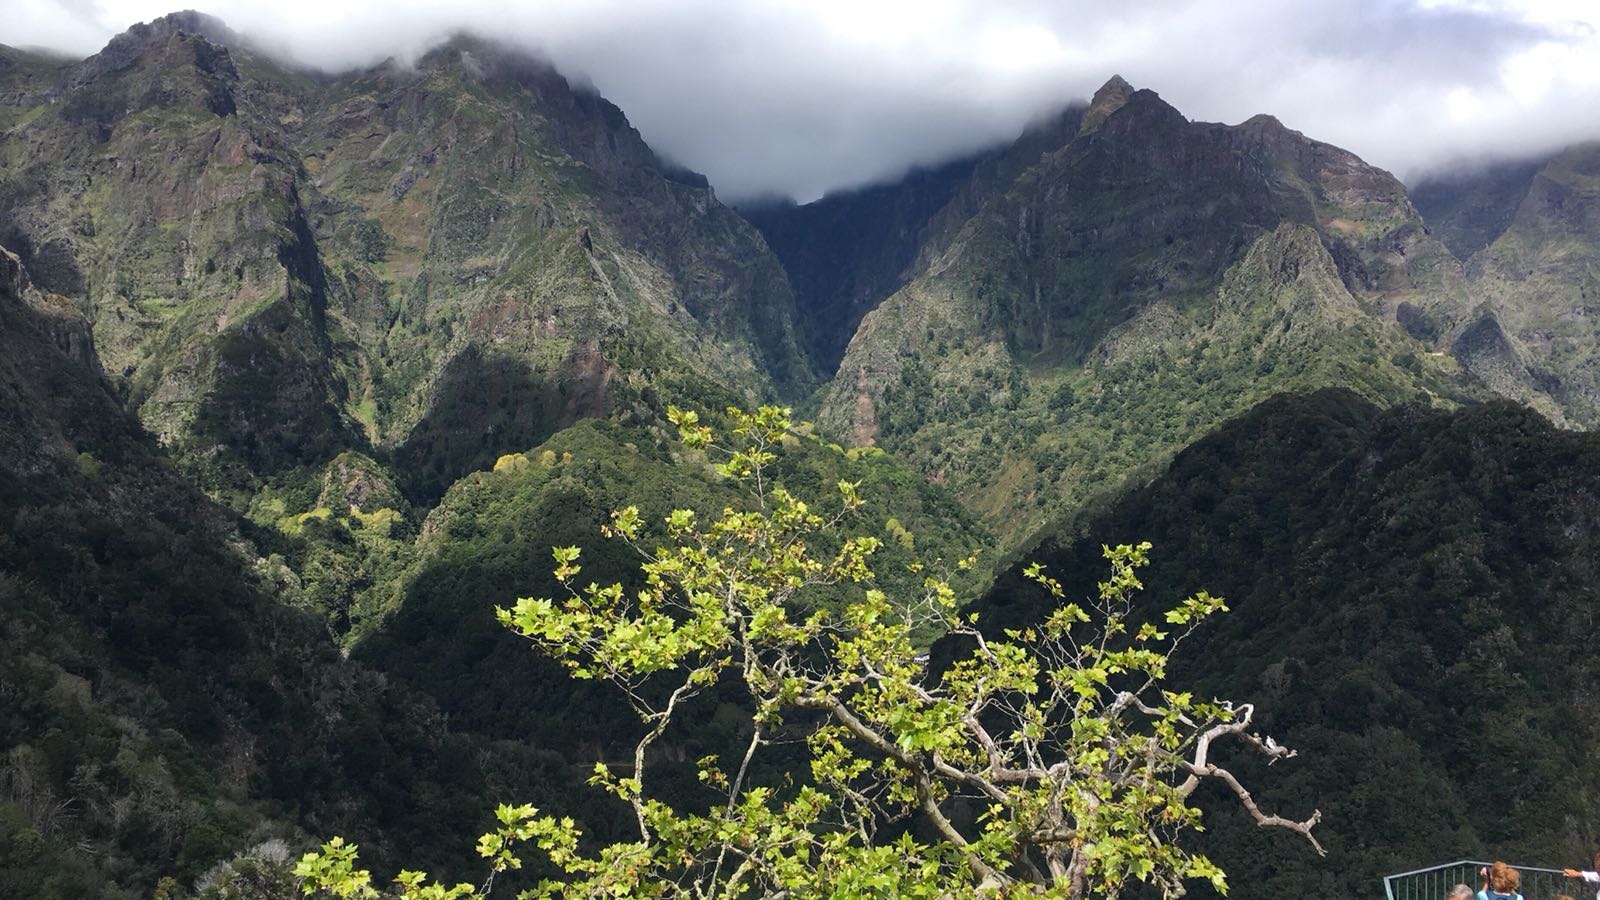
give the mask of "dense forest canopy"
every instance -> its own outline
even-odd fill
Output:
[[[1274,399],[1181,453],[1167,472],[1106,511],[1024,552],[1070,584],[1094,575],[1100,543],[1142,536],[1155,546],[1145,582],[1152,594],[1197,584],[1228,598],[1232,611],[1178,653],[1175,669],[1206,693],[1244,692],[1257,700],[1261,724],[1315,763],[1279,773],[1261,796],[1275,803],[1315,802],[1323,809],[1327,864],[1283,852],[1283,844],[1220,807],[1208,818],[1216,859],[1252,897],[1332,892],[1432,862],[1497,856],[1524,862],[1582,859],[1600,835],[1600,821],[1589,802],[1600,786],[1591,748],[1600,726],[1590,699],[1596,690],[1591,636],[1600,592],[1600,439],[1560,430],[1526,409],[1502,402],[1453,413],[1407,406],[1384,413],[1347,391],[1326,392]],[[1018,627],[1050,613],[1012,568],[975,607],[995,628]]]

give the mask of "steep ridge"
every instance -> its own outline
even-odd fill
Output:
[[[1107,489],[1276,391],[1347,383],[1387,403],[1422,395],[1454,399],[1490,390],[1445,354],[1474,314],[1457,261],[1424,228],[1399,182],[1344,151],[1306,138],[1264,115],[1234,127],[1191,122],[1153,93],[1113,79],[1050,148],[991,190],[942,247],[934,244],[907,285],[865,317],[822,399],[818,422],[831,431],[905,455],[931,477],[955,487],[1012,540],[1045,522],[1062,506]],[[1527,373],[1507,364],[1504,381],[1523,390]],[[1535,390],[1526,397],[1554,410]]]
[[[796,339],[787,281],[755,231],[719,202],[702,179],[666,173],[618,109],[596,97],[575,92],[552,69],[479,42],[460,38],[426,56],[415,73],[389,66],[317,93],[320,109],[306,109],[302,141],[325,148],[306,160],[334,207],[326,219],[338,237],[381,246],[385,272],[346,262],[344,280],[356,310],[387,301],[394,319],[384,337],[383,381],[372,385],[378,431],[400,444],[400,460],[407,469],[448,453],[432,448],[489,429],[501,439],[471,455],[472,469],[543,438],[555,425],[637,403],[647,391],[671,396],[674,380],[699,379],[701,394],[741,397],[793,395],[811,384],[810,368]],[[496,406],[516,408],[509,420]],[[544,427],[517,427],[542,418]]]
[[[964,223],[1046,153],[1075,136],[1088,107],[1074,104],[1030,126],[1010,145],[930,169],[913,171],[894,183],[834,193],[802,206],[791,203],[754,204],[740,211],[758,227],[781,260],[796,291],[796,300],[814,359],[825,374],[832,374],[862,318],[886,297],[902,287],[955,239]],[[1104,110],[1111,101],[1103,88],[1094,109]]]
[[[85,322],[67,301],[31,286],[16,255],[0,248],[0,610],[0,860],[0,895],[33,898],[150,897],[165,877],[182,887],[250,845],[281,838],[298,847],[331,830],[354,830],[372,851],[392,861],[426,856],[428,865],[475,879],[479,869],[459,837],[482,827],[490,796],[554,797],[574,790],[564,766],[531,748],[470,742],[449,733],[435,705],[340,657],[320,621],[282,605],[254,563],[249,525],[213,503],[185,480],[100,378]]]
[[[1531,371],[1539,389],[1552,397],[1570,422],[1586,428],[1600,424],[1600,142],[1571,146],[1547,159],[1504,163],[1462,177],[1434,179],[1414,189],[1431,224],[1451,242],[1465,263],[1471,291],[1499,331],[1477,341],[1495,346],[1497,359]]]
[[[321,269],[298,190],[295,163],[251,116],[240,114],[240,80],[228,51],[204,37],[221,27],[199,16],[177,15],[119,36],[100,53],[65,71],[61,81],[8,132],[6,166],[0,174],[0,238],[16,246],[40,286],[75,300],[88,316],[109,371],[125,378],[130,402],[150,429],[169,442],[198,441],[223,444],[253,469],[270,471],[304,455],[316,455],[354,439],[330,366]]]
[[[783,270],[754,229],[719,202],[701,178],[667,172],[615,107],[570,85],[546,65],[478,40],[456,39],[428,54],[414,69],[394,64],[334,77],[291,71],[243,47],[215,19],[177,13],[119,36],[99,55],[64,69],[7,49],[0,77],[8,134],[0,180],[0,237],[15,246],[42,285],[77,302],[92,322],[105,359],[145,423],[205,474],[211,486],[254,489],[280,471],[319,466],[344,449],[393,451],[419,497],[436,497],[453,478],[584,416],[653,411],[663,399],[798,396],[814,381],[794,328],[792,300]]]
[[[832,373],[863,316],[883,297],[903,286],[905,273],[920,252],[929,223],[971,179],[977,160],[965,159],[930,169],[913,171],[894,183],[835,193],[803,206],[788,202],[758,202],[740,207],[740,213],[758,228],[783,265],[795,290],[808,349],[823,371]]]
[[[1600,598],[1600,437],[1557,429],[1528,409],[1502,401],[1453,412],[1406,406],[1384,411],[1345,389],[1272,399],[1178,454],[1166,472],[1073,531],[1029,547],[1018,559],[1041,562],[1071,590],[1088,592],[1103,575],[1102,544],[1149,540],[1154,544],[1144,592],[1156,606],[1202,589],[1227,598],[1232,611],[1209,623],[1183,649],[1174,677],[1203,696],[1258,703],[1258,724],[1301,755],[1267,773],[1241,758],[1265,806],[1322,809],[1320,833],[1330,855],[1320,860],[1291,839],[1256,828],[1224,797],[1208,817],[1206,849],[1230,874],[1231,897],[1264,898],[1374,891],[1382,874],[1461,858],[1580,859],[1600,834],[1600,769],[1591,750],[1600,732],[1591,620]],[[1043,593],[1021,576],[1019,564],[974,608],[993,630],[1035,623],[1050,610]]]
[[[1407,188],[1413,204],[1424,219],[1431,233],[1440,239],[1458,259],[1465,260],[1491,243],[1509,227],[1517,209],[1526,197],[1536,174],[1550,161],[1547,157],[1529,160],[1500,161],[1458,171],[1441,173],[1425,178]]]
[[[613,505],[720,507],[738,501],[658,424],[663,407],[803,397],[843,353],[837,377],[817,395],[825,428],[912,459],[797,436],[781,477],[810,495],[849,477],[874,504],[859,526],[884,538],[886,582],[909,577],[901,563],[989,543],[975,510],[1009,547],[1085,499],[1153,475],[1175,451],[1274,393],[1340,384],[1383,406],[1512,396],[1582,424],[1590,400],[1593,161],[1576,147],[1521,184],[1513,172],[1480,197],[1444,196],[1438,235],[1474,252],[1465,274],[1387,174],[1262,116],[1233,127],[1194,122],[1119,78],[997,151],[909,181],[750,216],[765,234],[719,203],[707,183],[659,161],[617,109],[539,63],[480,40],[455,38],[417,62],[331,76],[283,68],[207,17],[181,13],[128,31],[90,60],[68,63],[0,47],[0,245],[0,357],[0,868],[0,894],[148,896],[166,874],[182,883],[252,842],[345,832],[377,869],[398,857],[474,878],[452,854],[495,798],[564,807],[627,718],[543,667],[493,623],[493,604],[549,589],[549,546],[583,544],[589,576],[627,578],[636,560],[598,542],[595,528]],[[1161,582],[1182,589],[1214,562],[1259,563],[1221,538],[1323,566],[1199,584],[1249,600],[1191,670],[1206,683],[1303,705],[1273,720],[1320,756],[1384,761],[1380,773],[1333,771],[1358,788],[1338,811],[1373,830],[1338,830],[1340,862],[1355,873],[1469,847],[1570,855],[1541,816],[1592,837],[1594,780],[1575,753],[1596,729],[1579,692],[1552,707],[1564,665],[1587,693],[1588,670],[1569,646],[1505,675],[1498,652],[1539,657],[1592,598],[1593,445],[1502,404],[1458,414],[1379,410],[1348,394],[1273,402],[1179,457],[1163,480],[1094,522],[1096,541],[1208,531]],[[1511,734],[1536,733],[1508,789],[1442,741],[1459,724],[1428,713],[1464,702],[1532,711],[1462,719],[1504,758],[1523,756]],[[1268,871],[1255,833],[1220,820],[1237,878],[1289,892],[1348,888],[1309,864]],[[700,733],[672,735],[661,751],[687,759],[732,735],[729,711],[709,708]],[[1462,828],[1402,831],[1394,803],[1415,793],[1440,822],[1460,803],[1475,810]],[[1268,660],[1286,622],[1317,624],[1341,659],[1313,647]],[[1409,653],[1400,638],[1426,643],[1436,696],[1381,663]],[[1429,645],[1408,591],[1467,624]],[[1329,604],[1274,618],[1258,598],[1291,587]],[[1350,611],[1381,595],[1392,634],[1350,626]],[[1037,550],[1094,578],[1082,545]],[[1317,773],[1286,788],[1323,798],[1342,783]],[[594,829],[620,821],[604,804],[579,811]],[[1195,498],[1160,507],[1175,477]],[[1465,645],[1470,671],[1438,662]]]
[[[89,60],[66,62],[6,48],[0,58],[0,237],[61,306],[85,320],[118,396],[204,489],[283,543],[261,548],[284,602],[318,612],[345,641],[387,609],[425,512],[455,480],[589,416],[649,424],[671,403],[704,408],[803,395],[815,379],[798,337],[787,278],[755,229],[717,200],[704,179],[663,166],[613,105],[568,83],[544,63],[464,36],[443,44],[418,62],[335,75],[297,71],[275,63],[209,16],[183,12],[127,30]]]

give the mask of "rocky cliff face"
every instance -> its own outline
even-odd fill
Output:
[[[1079,132],[1089,110],[1108,111],[1120,101],[1103,90],[1091,108],[1074,103],[1034,124],[1009,145],[931,169],[912,171],[897,182],[835,193],[808,204],[758,204],[742,211],[762,232],[783,263],[796,290],[802,326],[814,359],[825,374],[832,374],[865,315],[923,271],[957,238],[967,221],[1006,191],[1018,176]]]
[[[1501,161],[1428,176],[1409,187],[1409,195],[1433,235],[1443,242],[1458,259],[1465,260],[1489,244],[1509,227],[1518,207],[1527,195],[1534,177],[1550,160],[1545,157],[1528,160]]]
[[[4,412],[4,425],[0,427],[0,457],[7,461],[6,473],[17,480],[18,491],[29,478],[47,478],[58,471],[71,471],[79,454],[100,450],[96,436],[100,428],[112,429],[118,437],[127,438],[114,398],[100,382],[100,366],[86,320],[63,298],[41,291],[31,282],[18,256],[0,245],[0,412]]]
[[[1549,393],[1569,422],[1591,428],[1600,421],[1600,248],[1600,143],[1572,146],[1548,159],[1505,163],[1453,178],[1436,179],[1416,187],[1430,221],[1465,261],[1470,290],[1499,332],[1489,344],[1497,348],[1497,361],[1514,356],[1528,374],[1517,373],[1519,385]],[[1486,346],[1482,329],[1470,334],[1472,347]]]
[[[740,211],[757,227],[782,262],[795,289],[808,349],[824,372],[832,372],[865,313],[904,284],[920,252],[935,235],[934,219],[972,180],[979,160],[965,159],[927,170],[915,171],[891,184],[840,192],[802,206],[791,203],[756,204]]]
[[[346,448],[393,450],[442,482],[576,419],[659,403],[662,396],[794,397],[813,383],[812,368],[797,339],[788,279],[755,230],[720,203],[702,179],[668,174],[614,105],[574,88],[547,66],[481,41],[457,39],[433,51],[413,69],[394,65],[332,77],[292,71],[248,50],[216,20],[182,13],[129,30],[91,59],[64,68],[8,49],[0,73],[7,129],[0,183],[0,235],[45,289],[70,299],[91,322],[103,357],[148,428],[233,482],[324,461]]]
[[[1191,122],[1157,96],[1114,76],[1093,97],[959,169],[753,216],[788,265],[803,307],[839,340],[853,327],[834,376],[819,395],[818,420],[839,437],[908,455],[931,478],[957,486],[1001,527],[1025,529],[1050,518],[1048,510],[1104,489],[1256,401],[1291,386],[1351,385],[1376,399],[1507,397],[1532,406],[1560,425],[1591,425],[1597,416],[1597,328],[1589,321],[1600,232],[1593,220],[1593,148],[1574,147],[1551,159],[1501,164],[1416,186],[1417,207],[1403,184],[1344,150],[1305,137],[1266,115],[1232,126]],[[1314,280],[1317,295],[1339,296],[1340,316],[1296,314],[1280,334],[1257,330],[1283,312],[1281,292]],[[1260,260],[1288,247],[1303,276],[1287,280]],[[871,221],[876,239],[841,226]],[[1149,432],[1129,446],[1109,447],[1136,430]],[[1289,240],[1306,228],[1315,240]]]
[[[1406,411],[1379,416],[1358,395],[1392,406],[1510,395],[1578,425],[1597,420],[1600,158],[1593,146],[1426,194],[1431,233],[1393,177],[1263,115],[1233,127],[1196,122],[1119,78],[994,152],[891,185],[752,216],[769,238],[721,204],[705,181],[664,167],[616,108],[535,61],[479,40],[452,39],[417,62],[336,75],[292,71],[255,52],[215,20],[184,13],[131,29],[89,60],[66,62],[0,47],[0,609],[0,721],[0,781],[43,786],[23,804],[0,801],[0,896],[93,869],[59,896],[148,895],[163,874],[192,878],[272,827],[332,833],[365,820],[380,826],[357,837],[382,860],[470,831],[486,797],[571,798],[572,760],[530,745],[601,759],[613,719],[532,668],[486,613],[548,576],[548,545],[594,541],[608,508],[638,499],[654,519],[678,504],[717,507],[738,499],[657,427],[662,407],[812,397],[832,433],[904,454],[923,478],[880,452],[846,453],[806,433],[780,473],[797,487],[856,481],[889,508],[862,514],[863,531],[883,536],[886,578],[909,578],[912,553],[950,558],[988,540],[977,511],[1012,549],[1040,526],[1159,469],[1164,459],[1274,393],[1344,385],[1268,429],[1234,429],[1174,465],[1192,496],[1149,521],[1198,534],[1195,559],[1216,558],[1216,534],[1245,534],[1235,561],[1301,560],[1337,545],[1338,533],[1294,530],[1338,500],[1355,548],[1305,581],[1311,616],[1281,616],[1269,602],[1294,573],[1273,573],[1231,641],[1250,648],[1318,615],[1337,633],[1368,588],[1328,588],[1322,575],[1424,560],[1369,587],[1394,594],[1375,621],[1426,594],[1500,608],[1593,582],[1594,466],[1551,474],[1538,460],[1589,459],[1594,441],[1555,434],[1506,404],[1463,415]],[[1328,670],[1334,694],[1303,698],[1370,725],[1360,673]],[[1540,690],[1479,698],[1531,707],[1572,668],[1566,658],[1538,671]],[[1219,465],[1264,448],[1281,456],[1219,488]],[[1287,691],[1300,663],[1272,656],[1248,671]],[[1451,544],[1428,530],[1448,503],[1462,513]],[[588,555],[595,574],[633,572],[636,558]],[[1336,466],[1361,481],[1356,493],[1318,492]],[[47,828],[27,816],[68,807],[85,815]],[[1539,776],[1552,803],[1588,788]],[[28,835],[28,869],[11,869],[16,835]],[[1367,479],[1386,455],[1422,459]],[[208,501],[178,467],[247,517]],[[1498,567],[1533,547],[1528,573]],[[1473,667],[1435,675],[1481,686]],[[397,796],[391,771],[422,773]],[[1450,653],[1466,639],[1428,625]],[[1340,887],[1310,880],[1280,893]],[[591,809],[590,824],[626,821]]]
[[[912,278],[864,318],[823,398],[819,421],[837,433],[910,455],[929,475],[965,490],[997,522],[1037,524],[1063,498],[1082,498],[1178,447],[1250,402],[1292,385],[1355,383],[1377,397],[1456,396],[1471,381],[1445,353],[1473,314],[1459,264],[1425,229],[1399,181],[1344,151],[1309,139],[1265,115],[1233,127],[1189,121],[1157,96],[1114,78],[1046,149],[1011,155],[1026,161],[996,176],[944,242],[929,242]],[[1097,446],[1149,429],[1133,446]]]
[[[256,466],[268,469],[351,438],[332,368],[320,258],[310,237],[294,159],[255,115],[240,113],[242,82],[228,51],[206,38],[221,26],[182,15],[123,34],[97,55],[64,71],[58,84],[8,134],[8,160],[0,176],[0,233],[16,248],[41,287],[73,300],[89,320],[108,370],[124,379],[130,402],[150,429],[169,442],[225,445]]]

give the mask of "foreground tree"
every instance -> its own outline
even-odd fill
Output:
[[[1299,832],[1321,853],[1312,831],[1320,814],[1299,821],[1265,813],[1212,752],[1221,741],[1235,741],[1275,762],[1295,753],[1252,731],[1252,706],[1203,701],[1166,685],[1168,657],[1206,618],[1226,610],[1222,600],[1201,592],[1165,610],[1159,624],[1130,619],[1149,545],[1106,548],[1110,577],[1082,604],[1036,565],[1028,574],[1061,603],[1040,626],[999,636],[981,632],[941,573],[929,572],[916,596],[891,597],[875,587],[870,561],[879,539],[847,532],[862,501],[848,481],[825,512],[771,483],[771,466],[790,427],[787,410],[768,407],[751,414],[730,409],[732,442],[721,445],[693,413],[671,412],[687,449],[721,454],[720,473],[749,487],[753,503],[706,523],[684,509],[669,515],[660,547],[653,547],[637,508],[620,509],[605,532],[642,553],[643,589],[583,584],[578,548],[553,551],[563,597],[521,599],[499,619],[580,678],[605,680],[620,689],[644,726],[627,767],[597,765],[592,782],[629,804],[638,838],[586,852],[575,823],[524,807],[500,807],[500,827],[479,842],[493,872],[521,866],[517,845],[531,841],[561,875],[527,892],[532,897],[967,896],[1114,897],[1130,881],[1144,882],[1174,898],[1195,878],[1225,889],[1224,873],[1182,839],[1201,824],[1189,797],[1208,779],[1226,787],[1259,825]],[[698,775],[715,800],[684,809],[651,792],[651,748],[698,695],[729,682],[741,686],[753,715],[748,741],[726,759],[700,759]],[[323,889],[344,897],[379,896],[351,847],[335,840],[296,868],[308,893]],[[754,784],[757,756],[776,743],[799,740],[807,745],[811,777],[781,784]],[[493,885],[426,886],[420,873],[404,872],[395,891],[408,897],[485,896]],[[962,648],[936,673],[912,638],[933,626]],[[822,604],[810,598],[843,592],[852,602]]]

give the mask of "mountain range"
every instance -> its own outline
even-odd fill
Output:
[[[1232,126],[1197,121],[1119,77],[986,153],[809,203],[723,204],[707,180],[657,157],[618,108],[523,51],[460,34],[409,63],[327,74],[282,63],[206,15],[182,12],[132,28],[83,61],[0,46],[0,592],[4,602],[0,793],[0,893],[77,896],[179,896],[241,850],[340,831],[357,837],[379,863],[419,857],[449,873],[471,849],[452,846],[497,798],[580,805],[590,823],[614,817],[602,799],[576,801],[587,770],[627,728],[625,710],[592,689],[578,690],[500,631],[492,607],[549,587],[550,546],[579,543],[596,577],[628,578],[634,562],[598,541],[611,506],[718,508],[739,502],[665,424],[666,408],[785,403],[817,422],[794,436],[779,469],[796,491],[857,479],[871,504],[859,526],[885,537],[885,571],[994,546],[965,588],[998,623],[1032,617],[1013,563],[1041,557],[1092,584],[1092,547],[1145,536],[1175,550],[1151,584],[1175,590],[1204,577],[1239,608],[1185,666],[1211,690],[1262,693],[1264,710],[1309,749],[1286,791],[1298,798],[1352,791],[1329,810],[1335,866],[1300,860],[1267,872],[1254,833],[1224,819],[1217,830],[1244,897],[1338,889],[1335,868],[1373,877],[1395,868],[1494,850],[1574,855],[1600,834],[1600,775],[1579,751],[1593,730],[1582,648],[1593,609],[1595,450],[1586,430],[1600,423],[1600,144],[1452,173],[1412,185],[1264,114]],[[1506,784],[1450,742],[1462,730],[1525,760]],[[675,741],[680,762],[730,734],[725,709]],[[1404,828],[1415,794],[1449,827]]]

